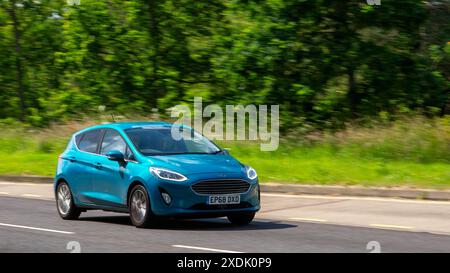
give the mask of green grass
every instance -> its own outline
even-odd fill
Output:
[[[450,118],[433,120],[417,119],[398,122],[385,126],[378,125],[371,128],[352,128],[333,134],[318,134],[299,137],[292,134],[281,140],[279,149],[273,152],[261,152],[257,142],[218,142],[222,147],[230,148],[230,153],[244,163],[252,166],[258,171],[261,182],[303,183],[305,184],[383,186],[389,187],[402,186],[425,188],[450,189]],[[54,175],[58,156],[64,149],[71,133],[86,125],[84,124],[58,126],[42,131],[32,131],[24,129],[3,129],[0,138],[0,174]]]
[[[338,184],[345,185],[384,186],[404,186],[426,188],[450,188],[450,164],[443,162],[413,162],[406,160],[391,160],[354,154],[352,149],[343,148],[337,151],[320,145],[315,147],[291,147],[292,151],[282,152],[275,152],[268,155],[261,153],[252,153],[252,148],[258,149],[252,145],[244,147],[231,146],[231,154],[243,162],[253,166],[258,172],[262,182],[281,182],[328,185],[334,185]]]

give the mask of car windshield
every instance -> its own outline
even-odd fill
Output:
[[[181,133],[179,135],[174,137],[172,134],[172,127],[168,126],[149,126],[147,127],[143,127],[133,128],[125,130],[126,133],[133,143],[137,150],[145,156],[160,155],[187,154],[216,154],[222,151],[222,150],[205,137],[191,129],[179,127],[175,128]]]

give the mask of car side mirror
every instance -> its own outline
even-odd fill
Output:
[[[222,152],[224,155],[230,155],[229,151],[225,149],[223,149]]]
[[[107,158],[112,161],[123,162],[125,159],[124,154],[122,152],[115,150],[109,151],[106,155]]]

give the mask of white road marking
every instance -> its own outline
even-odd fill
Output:
[[[16,198],[20,198],[35,199],[51,201],[53,201],[55,200],[54,197],[46,196],[45,197],[40,195],[27,194],[11,193],[4,192],[0,192],[0,195],[7,195]]]
[[[44,186],[53,185],[50,183],[36,183],[20,182],[6,182],[2,181],[1,183],[0,181],[0,185],[16,185],[33,186]]]
[[[74,234],[74,232],[63,231],[50,229],[42,228],[33,227],[27,226],[17,225],[2,223],[0,223],[0,226],[10,227],[17,228],[27,229],[34,230],[50,232],[56,233],[67,234]]]
[[[399,229],[410,232],[426,232],[432,234],[449,236],[450,232],[445,232],[433,230],[426,230],[418,229],[414,227],[402,226],[394,225],[374,224],[368,225],[351,223],[347,223],[331,222],[327,220],[328,221],[323,224],[330,225],[334,225],[348,227],[368,228],[389,229]],[[279,217],[276,217],[271,219],[283,221],[287,218]]]
[[[192,246],[182,245],[172,245],[172,247],[181,248],[193,249],[198,250],[210,251],[214,252],[231,253],[244,253],[242,252],[234,251],[218,249],[208,248]]]
[[[414,229],[413,227],[405,226],[394,225],[384,224],[369,224],[370,227],[380,228],[389,229],[395,229],[410,230]],[[299,221],[310,222],[328,222],[328,220],[322,219],[309,218],[305,218],[293,217],[294,218],[289,218],[289,220]],[[362,225],[357,225],[360,227],[365,227]],[[340,223],[335,223],[338,224]],[[351,225],[353,224],[348,224]]]
[[[371,227],[385,228],[392,229],[409,229],[407,230],[413,229],[413,227],[405,226],[392,225],[382,224],[370,224]]]
[[[387,197],[385,198],[367,197],[345,196],[335,196],[313,195],[303,195],[285,194],[265,193],[261,193],[261,196],[276,197],[290,197],[294,198],[317,199],[341,200],[356,200],[369,201],[392,202],[404,203],[427,204],[437,204],[450,205],[449,201],[422,200],[418,200],[396,199]]]
[[[326,222],[329,220],[321,219],[307,218],[303,218],[296,217],[292,218],[289,218],[289,220],[303,221],[314,222]]]
[[[29,194],[22,194],[23,197],[28,197],[41,198],[42,196],[41,195]]]

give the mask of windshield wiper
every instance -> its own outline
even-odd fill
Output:
[[[212,153],[200,152],[179,152],[177,153],[156,153],[146,154],[147,156],[151,156],[168,155],[174,155],[191,154],[210,154]]]
[[[223,150],[220,150],[210,153],[207,154],[217,154],[222,153],[225,151]]]

